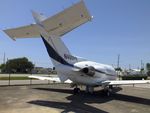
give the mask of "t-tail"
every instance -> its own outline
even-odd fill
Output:
[[[64,65],[69,65],[69,66],[76,62],[77,62],[77,58],[73,57],[70,53],[68,49],[61,39],[59,35],[55,34],[49,34],[46,30],[44,24],[42,23],[43,19],[43,14],[42,16],[34,11],[32,11],[32,14],[35,21],[38,27],[40,33],[40,37],[41,37],[44,43],[48,53],[55,67],[58,67],[56,66],[61,64]]]

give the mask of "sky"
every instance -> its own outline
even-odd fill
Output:
[[[91,22],[88,22],[67,34],[63,36],[63,40],[73,55],[80,56],[87,59],[101,63],[117,66],[117,57],[120,53],[120,66],[124,68],[128,68],[130,63],[131,68],[135,68],[140,67],[141,60],[145,63],[150,62],[150,0],[84,0],[87,7],[91,15],[94,17]],[[34,21],[31,15],[31,10],[34,10],[38,12],[42,13],[48,17],[53,15],[72,5],[73,4],[78,2],[80,0],[0,0],[0,63],[3,63],[4,52],[6,54],[6,58],[10,59],[15,58],[22,57],[26,57],[33,62],[36,66],[49,67],[53,66],[48,55],[41,38],[32,39],[20,39],[16,41],[11,40],[2,30],[9,28],[17,27],[29,24],[34,23]]]

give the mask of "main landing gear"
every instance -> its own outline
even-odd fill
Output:
[[[93,94],[94,90],[94,87],[90,86],[86,86],[86,93]]]
[[[113,93],[112,92],[113,86],[111,85],[104,88],[104,95],[109,96]]]
[[[103,92],[105,96],[110,96],[112,94],[113,86],[111,85],[109,86],[105,86]],[[86,86],[86,93],[94,94],[93,93],[94,91],[94,87],[88,86]],[[81,92],[80,88],[76,87],[78,86],[76,85],[73,91],[73,94],[77,95],[78,94]]]
[[[75,95],[79,93],[80,93],[80,88],[76,87],[75,87],[73,91],[73,92]]]
[[[94,90],[94,87],[88,86],[86,86],[86,93],[88,93],[93,94]],[[78,94],[82,91],[79,90],[81,89],[76,86],[73,91],[74,94]]]

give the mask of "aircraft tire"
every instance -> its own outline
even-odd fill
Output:
[[[73,92],[75,95],[79,93],[80,93],[80,88],[74,88]]]

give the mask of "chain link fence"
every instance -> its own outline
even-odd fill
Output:
[[[0,86],[5,86],[20,85],[38,85],[45,84],[43,85],[53,83],[52,81],[46,80],[38,80],[27,77],[31,75],[32,74],[0,74]],[[45,75],[38,75],[41,76],[47,76]],[[57,76],[55,75],[49,75],[52,76]],[[36,76],[38,76],[37,74]]]

